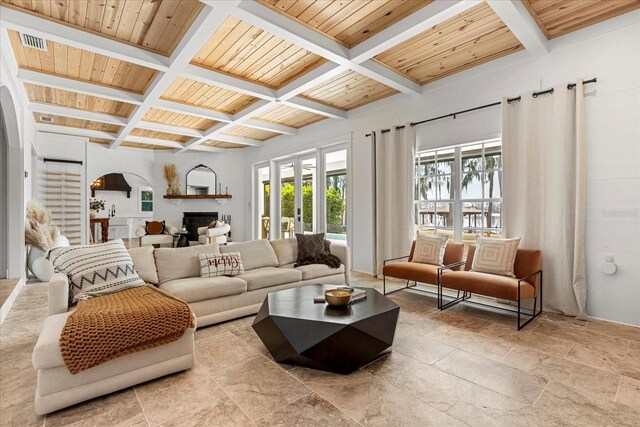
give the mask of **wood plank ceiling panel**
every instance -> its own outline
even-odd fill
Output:
[[[202,143],[203,146],[207,146],[221,148],[246,148],[247,146],[245,145],[226,142],[213,140],[208,140]]]
[[[414,37],[375,57],[381,63],[403,74],[419,83],[424,84],[514,52],[523,48],[520,43],[500,19],[486,3],[482,3]]]
[[[230,114],[235,114],[258,100],[258,98],[213,86],[186,78],[178,77],[165,92],[161,97],[163,99],[224,112]]]
[[[137,143],[133,142],[129,142],[125,140],[121,145],[123,147],[136,148],[154,150],[175,150],[176,148],[155,145],[149,144]]]
[[[260,141],[264,141],[274,137],[280,135],[280,134],[274,132],[237,125],[221,133],[226,135],[243,137],[255,139]]]
[[[130,135],[151,138],[183,143],[189,141],[192,137],[164,132],[150,130],[146,129],[136,128],[131,131]]]
[[[49,74],[126,90],[140,94],[144,93],[157,74],[156,70],[80,49],[47,40],[47,52],[23,46],[18,32],[9,29],[9,37],[19,68],[43,72]]]
[[[337,41],[350,48],[358,44],[429,4],[433,0],[377,0],[371,1],[357,0],[328,1],[324,0],[257,0],[288,17],[293,19],[318,32]]]
[[[551,39],[634,10],[640,8],[640,0],[523,0],[523,2],[547,38]]]
[[[204,6],[201,2],[192,0],[50,0],[2,0],[2,4],[30,13],[63,23],[67,25],[144,48],[165,55],[171,54]]]
[[[89,138],[89,142],[99,144],[106,145],[110,145],[113,141],[113,140],[101,138]]]
[[[267,111],[258,116],[253,117],[254,119],[262,121],[284,125],[296,128],[300,128],[320,121],[325,119],[325,116],[320,115],[285,105],[279,105]]]
[[[345,110],[349,110],[387,97],[398,93],[398,91],[357,73],[352,71],[347,71],[301,94],[304,97],[338,108]]]
[[[60,126],[79,128],[115,133],[119,131],[122,127],[115,125],[96,122],[80,119],[71,118],[63,116],[33,112],[33,116],[36,123],[49,124]],[[53,119],[54,122],[42,120],[43,116]]]
[[[192,60],[192,64],[222,72],[276,89],[281,87],[327,61],[322,58],[234,17],[228,17]]]
[[[190,115],[172,112],[155,108],[151,108],[143,117],[143,121],[147,121],[161,124],[177,126],[203,131],[212,127],[219,122],[216,121]]]
[[[71,92],[59,89],[55,89],[27,83],[24,86],[30,101],[35,102],[45,103],[83,110],[120,116],[121,117],[128,117],[134,108],[134,105],[93,96]]]

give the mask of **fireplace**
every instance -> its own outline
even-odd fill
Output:
[[[188,238],[191,241],[198,241],[198,234],[197,230],[200,227],[208,226],[213,219],[218,220],[218,212],[183,212],[183,225],[189,233]]]

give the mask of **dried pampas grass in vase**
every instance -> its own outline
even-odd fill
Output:
[[[36,202],[31,201],[27,204],[25,228],[25,242],[46,252],[50,249],[58,235],[58,229],[54,224],[50,213],[42,206]]]
[[[177,169],[175,164],[165,164],[163,170],[163,174],[165,179],[167,183],[167,187],[166,194],[171,195],[175,194],[174,192],[175,184],[178,178],[177,173]]]

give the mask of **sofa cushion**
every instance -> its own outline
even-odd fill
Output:
[[[156,269],[155,259],[153,254],[154,250],[153,246],[143,246],[141,247],[131,248],[128,250],[134,264],[134,266],[138,273],[141,279],[142,279],[147,283],[158,285],[158,275]]]
[[[220,247],[221,253],[240,252],[245,271],[263,267],[274,267],[278,266],[278,259],[274,250],[268,240],[258,240],[235,243]]]
[[[300,271],[302,274],[302,280],[307,280],[329,276],[337,274],[342,274],[345,272],[345,268],[342,263],[339,268],[335,269],[323,264],[313,264],[296,267],[294,267],[295,263],[291,263],[282,266],[281,268],[291,268]]]
[[[200,266],[200,277],[204,278],[222,276],[236,276],[244,273],[244,268],[242,262],[241,256],[239,252],[231,252],[223,254],[199,254]]]
[[[295,269],[268,267],[262,267],[247,271],[243,274],[235,277],[244,280],[247,284],[247,290],[250,291],[263,288],[284,284],[295,282],[302,280],[302,272]]]
[[[202,253],[214,253],[219,252],[218,245],[214,244],[212,245],[199,245],[191,247],[179,248],[158,248],[154,250],[154,255],[159,282],[161,284],[168,281],[173,280],[191,277],[200,277],[200,267],[198,255]]]
[[[207,278],[193,277],[173,280],[162,283],[159,288],[189,303],[243,293],[247,291],[247,282],[236,277],[219,276]]]
[[[447,271],[442,274],[440,282],[443,287],[458,290],[514,301],[517,301],[518,291],[518,280],[514,278],[492,274],[467,271]],[[521,300],[535,297],[535,289],[530,283],[522,281],[521,284]]]
[[[297,238],[285,238],[287,239],[272,240],[270,243],[274,250],[276,254],[278,260],[279,266],[283,266],[289,264],[297,262],[298,248]]]

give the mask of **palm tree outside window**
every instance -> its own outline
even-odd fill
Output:
[[[447,235],[453,240],[473,243],[478,235],[489,237],[499,237],[502,230],[501,214],[502,208],[502,157],[500,140],[492,140],[476,143],[419,152],[416,157],[415,218],[417,229],[434,232],[439,235]]]

